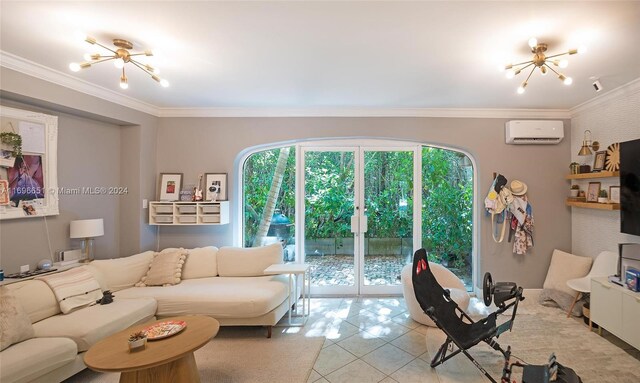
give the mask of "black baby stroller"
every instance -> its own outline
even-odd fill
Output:
[[[462,352],[491,382],[498,383],[473,357],[467,350],[481,342],[485,342],[504,356],[504,366],[500,383],[509,383],[513,365],[523,368],[522,383],[546,383],[552,381],[571,383],[581,383],[580,379],[572,370],[557,363],[553,353],[547,365],[526,365],[518,361],[510,363],[511,353],[510,345],[505,351],[494,338],[512,328],[519,302],[524,300],[522,288],[511,282],[502,282],[494,284],[489,273],[485,274],[483,284],[484,302],[488,307],[494,299],[499,310],[476,322],[468,315],[451,299],[449,291],[440,286],[430,269],[425,250],[421,249],[414,253],[412,276],[412,280],[417,301],[423,310],[446,335],[446,339],[431,362],[431,368],[435,367]],[[497,326],[497,316],[512,308],[511,318]]]

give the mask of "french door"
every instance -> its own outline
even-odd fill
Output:
[[[420,247],[420,221],[421,193],[413,185],[420,185],[421,173],[421,163],[420,146],[410,145],[400,147],[360,146],[333,146],[302,146],[298,153],[299,169],[303,169],[298,174],[298,205],[297,233],[302,233],[300,247],[303,261],[312,264],[312,294],[317,295],[346,294],[350,295],[383,294],[401,294],[400,271],[404,265],[411,262],[413,249]]]

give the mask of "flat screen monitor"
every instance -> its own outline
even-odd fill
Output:
[[[621,213],[621,232],[624,233],[640,236],[640,139],[620,143],[620,184],[621,188],[620,193]]]

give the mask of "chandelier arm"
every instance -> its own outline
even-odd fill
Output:
[[[545,65],[546,66],[557,75],[560,76],[561,74],[555,70],[545,62],[544,66]]]
[[[117,54],[117,52],[106,46],[96,41],[94,44],[99,46],[115,54]]]
[[[89,62],[91,65],[100,63],[105,62],[111,60],[113,60],[117,58],[116,56],[104,56],[106,57],[99,60]]]
[[[129,55],[130,57],[137,56],[146,55],[146,53],[144,52],[141,52],[137,53],[130,53]]]
[[[562,53],[554,55],[546,56],[546,59],[548,59],[562,56],[570,54],[569,52],[565,52],[563,53]]]
[[[528,62],[530,63],[520,68],[517,68],[517,70],[521,71],[527,68],[532,65],[534,65],[533,61],[530,61],[532,62]]]
[[[140,63],[132,59],[128,60],[137,67],[144,71],[146,73],[150,75],[153,75],[153,73],[149,71]]]
[[[529,61],[522,62],[515,64],[511,64],[513,68],[514,67],[521,65],[528,64],[533,64],[533,60],[529,60]]]
[[[534,66],[527,77],[525,81],[525,83],[528,83],[529,80],[536,68],[535,66]]]

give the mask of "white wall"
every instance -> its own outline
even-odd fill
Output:
[[[591,130],[593,139],[599,141],[601,145],[601,150],[605,150],[611,143],[626,141],[640,138],[640,79],[639,79],[593,101],[578,110],[571,120],[572,135],[571,150],[572,161],[593,166],[594,155],[580,158],[577,154],[581,146],[585,130]],[[640,236],[629,235],[620,233],[620,211],[607,211],[572,207],[572,252],[578,255],[595,257],[603,250],[618,252],[617,243],[630,242],[640,243]],[[620,185],[618,178],[605,178],[576,182],[585,191],[589,181],[601,182],[601,187],[608,190],[609,186]],[[569,168],[567,163],[567,174]]]

